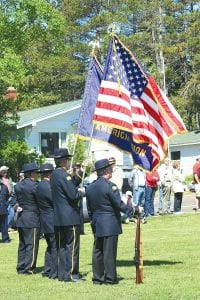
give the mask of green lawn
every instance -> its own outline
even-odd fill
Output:
[[[4,244],[0,243],[0,284],[1,300],[6,299],[71,299],[122,299],[120,300],[136,299],[200,299],[200,214],[190,214],[163,216],[155,217],[150,219],[147,224],[141,225],[142,229],[143,250],[144,264],[144,284],[135,285],[135,269],[133,261],[134,250],[135,224],[131,223],[123,226],[123,234],[119,236],[118,259],[118,275],[120,279],[119,285],[113,286],[93,286],[92,282],[91,263],[92,245],[93,239],[89,225],[86,225],[86,235],[81,236],[80,271],[86,277],[86,281],[82,283],[64,283],[41,277],[43,262],[43,255],[45,247],[45,241],[41,239],[37,268],[37,274],[32,276],[16,275],[16,266],[18,239],[18,233],[11,233],[12,242],[9,244]]]

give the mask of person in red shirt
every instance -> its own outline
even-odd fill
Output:
[[[157,170],[155,170],[151,173],[147,173],[146,176],[146,184],[145,201],[145,216],[154,216],[154,201],[155,195],[157,188],[158,181],[160,180],[159,177]]]
[[[195,185],[196,199],[196,210],[200,210],[200,158],[199,156],[196,160],[196,162],[193,166],[193,173]]]

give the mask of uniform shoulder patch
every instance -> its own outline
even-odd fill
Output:
[[[66,180],[70,181],[68,180],[71,180],[71,176],[68,176],[67,175]]]
[[[113,185],[112,188],[113,192],[114,191],[118,189],[116,185]]]

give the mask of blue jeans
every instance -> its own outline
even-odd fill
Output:
[[[151,187],[147,186],[146,188],[146,192],[145,197],[146,195],[145,204],[145,214],[146,216],[150,215],[154,215],[154,201],[155,195],[157,188],[155,187]]]
[[[8,230],[7,219],[7,215],[0,215],[0,229],[2,236],[2,242],[5,242],[9,240]]]
[[[134,206],[138,206],[138,205],[144,208],[145,206],[145,185],[144,187],[142,186],[138,186],[138,188],[137,189],[133,189],[133,200]],[[145,214],[143,212],[142,216],[143,218]]]
[[[8,215],[8,228],[12,226],[14,221],[14,215],[15,213],[13,207],[9,204],[7,209]]]
[[[160,189],[159,197],[158,210],[166,211],[170,211],[171,203],[170,199],[171,193],[171,187],[165,186],[161,184]]]
[[[159,191],[159,196],[158,207],[158,211],[161,211],[162,209],[163,194],[162,184],[161,186],[160,184]]]

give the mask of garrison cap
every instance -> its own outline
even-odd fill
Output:
[[[24,164],[22,168],[22,172],[25,172],[23,173],[28,172],[38,170],[38,166],[34,163],[28,163]]]
[[[39,173],[40,171],[40,173],[49,171],[53,171],[54,169],[54,168],[53,164],[49,163],[44,163],[46,164],[42,164],[40,167]]]
[[[112,163],[110,163],[108,159],[102,159],[95,162],[95,170],[97,170],[105,168],[112,165]]]
[[[54,150],[54,154],[53,157],[56,158],[73,157],[72,156],[74,155],[70,155],[67,148],[58,148]]]

